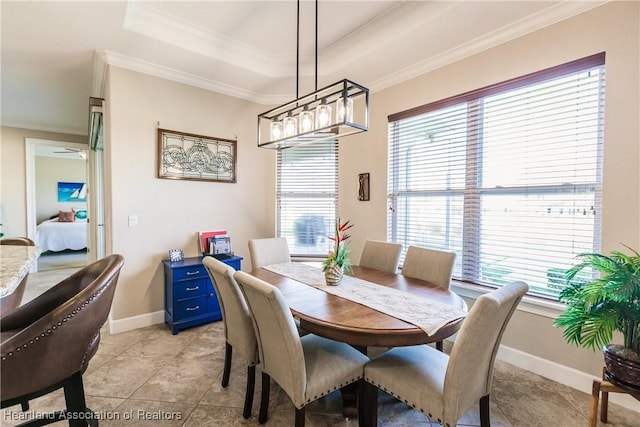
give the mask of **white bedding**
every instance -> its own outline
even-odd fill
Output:
[[[59,222],[56,217],[55,219],[44,221],[37,226],[36,235],[36,239],[37,245],[41,248],[41,252],[52,251],[60,251],[68,249],[75,250],[85,249],[87,245],[87,220],[76,219],[74,222]]]

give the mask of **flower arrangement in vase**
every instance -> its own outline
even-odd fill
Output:
[[[322,269],[325,273],[325,278],[327,285],[339,285],[344,274],[351,272],[351,262],[349,258],[350,251],[347,245],[347,241],[351,236],[346,232],[353,226],[348,219],[344,224],[338,217],[335,227],[335,235],[328,238],[334,241],[334,248],[329,252],[327,257],[323,262]]]

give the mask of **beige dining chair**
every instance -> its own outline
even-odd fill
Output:
[[[225,358],[222,381],[222,387],[227,387],[229,382],[233,351],[234,348],[245,361],[247,366],[247,373],[245,399],[243,415],[245,419],[250,417],[252,407],[255,383],[255,368],[258,362],[258,353],[257,342],[248,305],[238,285],[233,276],[235,272],[234,268],[212,257],[203,257],[203,263],[209,274],[218,297],[222,313],[225,338]]]
[[[359,266],[384,271],[390,273],[396,273],[400,256],[402,249],[402,245],[397,243],[388,242],[373,240],[366,240],[360,257]]]
[[[266,265],[282,263],[291,261],[290,252],[286,238],[262,238],[260,239],[250,239],[248,243],[252,267],[254,270],[262,267]]]
[[[394,348],[365,365],[364,425],[377,425],[377,388],[382,390],[436,420],[444,426],[455,426],[457,422],[475,402],[479,401],[481,427],[490,426],[489,405],[494,363],[502,335],[513,312],[529,288],[524,282],[514,282],[504,287],[480,296],[472,307],[453,345],[450,356],[427,345]]]
[[[445,289],[449,289],[456,256],[454,252],[436,250],[414,246],[409,246],[402,267],[402,276],[409,277],[430,282],[439,286]],[[442,351],[443,345],[442,340],[435,343],[438,350]]]
[[[267,422],[270,386],[270,379],[274,380],[290,398],[295,407],[295,427],[303,427],[305,423],[305,409],[308,404],[340,388],[362,380],[364,364],[369,361],[367,357],[349,345],[312,334],[299,337],[292,314],[281,292],[274,286],[246,273],[239,271],[233,274],[244,294],[252,314],[253,324],[258,341],[259,355],[262,374],[262,389],[260,411],[258,420],[261,424]],[[360,383],[359,394],[362,388]]]

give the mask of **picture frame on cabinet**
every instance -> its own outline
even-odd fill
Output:
[[[171,262],[176,262],[183,261],[184,259],[183,249],[170,249],[169,252],[169,258]]]

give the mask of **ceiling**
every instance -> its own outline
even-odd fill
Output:
[[[296,94],[296,2],[292,0],[178,1],[0,1],[1,24],[1,125],[79,134],[87,134],[89,96],[100,96],[106,63],[264,104],[276,105],[294,99]],[[318,88],[347,78],[377,91],[601,5],[604,1],[411,1],[360,0],[350,1],[320,0],[318,16]],[[315,89],[315,2],[302,0],[300,16],[300,59],[299,96]]]

